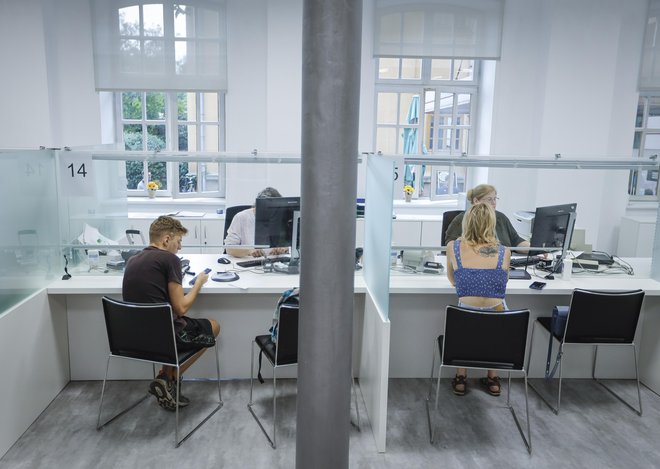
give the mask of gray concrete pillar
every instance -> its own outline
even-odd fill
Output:
[[[303,13],[302,139],[301,286],[301,312],[299,322],[299,346],[296,467],[300,469],[319,468],[348,468],[353,310],[354,265],[360,75],[362,0],[304,0]]]

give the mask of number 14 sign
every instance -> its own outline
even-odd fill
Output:
[[[60,153],[60,168],[61,194],[67,196],[95,196],[95,181],[91,154],[86,154],[66,152]]]

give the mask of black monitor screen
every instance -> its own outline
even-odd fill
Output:
[[[569,248],[574,227],[576,212],[576,203],[544,207],[537,207],[533,223],[532,234],[530,242],[531,248],[539,247],[548,248],[554,248],[565,251]],[[531,251],[530,254],[534,255],[547,252],[547,248],[546,251]]]
[[[255,245],[261,246],[278,247],[288,247],[292,244],[292,239],[294,212],[300,211],[300,197],[277,197],[275,198],[264,198],[256,200],[255,227]]]

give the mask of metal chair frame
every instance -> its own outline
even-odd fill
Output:
[[[298,362],[283,364],[278,364],[279,342],[275,343],[275,361],[273,362],[268,355],[264,353],[264,355],[273,368],[272,408],[273,421],[272,438],[271,437],[254,410],[253,392],[254,378],[254,363],[255,353],[259,352],[259,347],[255,338],[252,342],[251,366],[250,373],[250,398],[247,407],[259,426],[272,448],[276,450],[277,406],[277,391],[276,387],[277,377],[277,369],[289,366],[297,366]],[[355,403],[357,424],[351,423],[359,431],[361,431],[360,424],[359,406],[358,404],[356,387],[354,383],[354,378],[351,378],[351,387]],[[288,308],[295,309],[299,308],[293,305],[281,305],[282,309]],[[282,336],[282,328],[277,332]]]
[[[529,367],[531,364],[531,352],[533,349],[534,335],[537,323],[551,335],[553,339],[559,341],[559,348],[555,357],[558,362],[558,389],[556,402],[552,403],[531,381],[529,385],[532,389],[541,399],[556,415],[559,413],[561,402],[562,376],[562,364],[565,346],[593,346],[592,361],[592,378],[616,398],[640,416],[642,415],[642,411],[641,392],[639,378],[637,354],[634,339],[629,342],[621,343],[604,341],[598,342],[567,342],[566,337],[569,332],[571,312],[569,308],[565,331],[560,341],[541,321],[539,318],[533,323],[527,362]],[[615,392],[600,379],[596,375],[598,352],[598,347],[602,345],[606,346],[631,347],[633,355],[638,402],[638,408],[635,407]],[[611,297],[615,297],[634,296],[639,295],[644,296],[644,292],[640,290],[621,292],[604,292],[576,289],[573,293],[592,295],[597,295]],[[639,306],[641,311],[641,300]]]
[[[101,429],[138,405],[150,396],[149,392],[137,401],[131,404],[101,424],[101,417],[106,386],[111,358],[118,358],[152,364],[153,376],[156,377],[156,365],[164,365],[176,368],[177,395],[175,413],[175,444],[177,448],[219,410],[223,407],[223,403],[221,394],[219,357],[217,343],[214,346],[215,352],[217,379],[218,403],[216,407],[190,431],[179,439],[179,416],[180,376],[180,368],[199,352],[199,350],[178,353],[171,308],[170,304],[133,304],[120,301],[107,297],[102,298],[107,323],[106,303],[123,308],[128,308],[135,310],[131,314],[140,315],[140,310],[149,309],[160,309],[171,325],[171,337],[173,349],[164,350],[165,354],[173,350],[176,357],[176,361],[168,360],[163,361],[137,356],[127,356],[110,351],[107,358],[106,369],[101,392],[97,422],[97,431]],[[108,342],[112,345],[111,333],[108,329]]]
[[[462,368],[473,370],[489,370],[494,369],[507,372],[507,397],[506,406],[510,411],[527,451],[531,455],[532,451],[531,428],[530,423],[528,397],[528,386],[527,373],[523,362],[521,367],[515,368],[511,364],[500,362],[489,362],[483,359],[466,361],[449,365],[444,363],[446,341],[443,334],[434,341],[432,365],[429,383],[429,390],[426,402],[427,419],[429,431],[430,443],[434,443],[433,421],[432,423],[430,404],[432,400],[436,354],[440,355],[435,395],[435,411],[437,411],[439,400],[439,393],[443,368],[446,367],[455,369]],[[526,433],[511,403],[510,395],[511,385],[511,372],[519,373],[523,376],[525,396]],[[447,319],[450,314],[450,309],[461,314],[481,315],[497,315],[501,316],[508,315],[523,315],[529,318],[529,310],[512,310],[503,312],[477,311],[448,305],[445,320],[444,334],[453,334],[457,332],[451,330],[447,331]],[[520,341],[523,345],[522,358],[525,354],[525,345],[527,333],[527,327],[524,328],[524,339],[520,337]],[[472,331],[461,330],[459,334],[471,335]]]

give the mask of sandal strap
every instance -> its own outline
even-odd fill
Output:
[[[452,381],[456,385],[462,385],[466,384],[467,376],[463,375],[460,375],[456,374]]]

